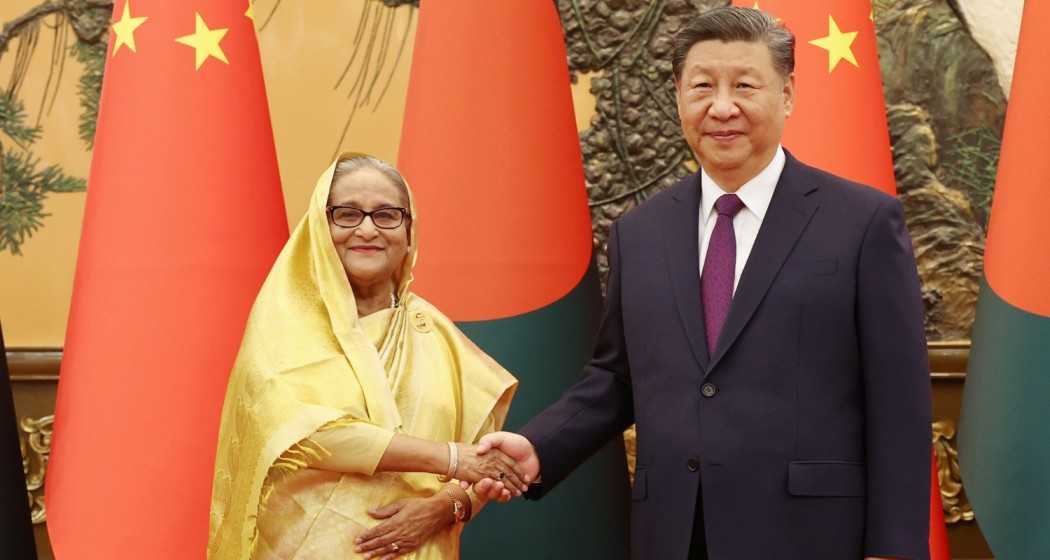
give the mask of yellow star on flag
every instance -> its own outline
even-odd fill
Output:
[[[859,66],[850,47],[859,33],[855,31],[846,33],[842,33],[833,17],[829,14],[829,34],[821,38],[809,41],[809,44],[822,48],[828,51],[829,57],[829,73],[833,72],[840,60],[845,60],[857,67]]]
[[[254,21],[254,17],[253,4],[252,0],[249,0],[248,5],[248,7],[245,12],[244,15],[253,21]]]
[[[198,70],[209,57],[213,57],[228,65],[228,60],[219,43],[228,31],[228,28],[214,29],[209,29],[207,25],[199,13],[195,13],[195,33],[174,39],[178,43],[195,48],[195,65]]]
[[[762,10],[760,6],[758,1],[756,1],[753,6],[753,9],[761,11]],[[774,19],[777,24],[781,23],[781,19],[774,16]]]
[[[130,9],[130,0],[127,0],[124,5],[121,18],[112,24],[112,29],[115,35],[114,47],[111,56],[115,56],[122,45],[126,45],[132,52],[136,52],[136,48],[134,32],[140,26],[149,18],[145,17],[132,17]]]

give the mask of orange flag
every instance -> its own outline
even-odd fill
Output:
[[[288,233],[256,37],[247,1],[116,0],[56,409],[53,452],[46,483],[49,533],[58,559],[203,559],[206,548],[213,463],[219,420],[226,384],[252,300]]]
[[[1046,443],[1045,428],[1050,421],[1046,398],[1050,391],[1050,246],[1047,242],[1050,237],[1050,199],[1045,186],[1050,179],[1050,162],[1043,152],[1050,141],[1050,75],[1046,72],[1045,42],[1050,30],[1050,2],[1025,2],[984,257],[984,278],[980,287],[959,432],[959,459],[966,491],[983,534],[996,558],[1050,558],[1050,514],[1044,506],[1050,499],[1050,447]]]
[[[802,161],[836,174],[877,188],[889,194],[896,195],[891,145],[886,117],[872,8],[870,2],[861,0],[823,0],[815,2],[776,0],[742,1],[735,0],[734,4],[763,10],[781,19],[796,36],[796,107],[785,128],[784,145]],[[950,555],[941,506],[935,459],[931,452],[930,560],[950,560]]]
[[[592,262],[592,234],[563,36],[555,3],[536,0],[426,0],[422,2],[399,156],[400,167],[416,191],[421,252],[414,288],[454,320],[470,339],[517,376],[521,384],[504,428],[514,430],[553,401],[578,378],[589,357],[601,310],[600,286]],[[463,559],[597,558],[614,560],[626,557],[628,486],[622,439],[616,437],[549,496],[536,503],[520,501],[488,509],[465,530],[462,546]]]
[[[416,192],[424,250],[416,269],[416,289],[456,321],[474,321],[511,317],[549,305],[578,285],[591,262],[591,226],[565,53],[557,11],[550,2],[527,0],[471,0],[447,6],[422,6],[399,156],[400,166]],[[504,25],[515,28],[515,39],[506,38]]]

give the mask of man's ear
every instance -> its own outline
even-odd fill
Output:
[[[795,97],[795,75],[793,72],[785,78],[782,93],[784,97],[784,102],[785,116],[790,116],[793,112]]]

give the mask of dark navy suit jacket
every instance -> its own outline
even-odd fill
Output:
[[[928,559],[931,400],[920,288],[912,248],[897,199],[805,165],[789,155],[740,280],[716,350],[706,348],[698,256],[699,176],[690,176],[613,223],[608,245],[610,269],[606,307],[593,356],[580,381],[521,431],[538,449],[542,480],[526,497],[539,498],[600,447],[633,423],[637,423],[637,470],[632,494],[630,546],[635,559],[679,560],[688,557],[698,485],[702,491],[708,553],[712,559],[859,559],[866,555]]]

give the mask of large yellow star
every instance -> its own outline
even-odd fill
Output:
[[[855,32],[842,33],[833,17],[829,14],[829,34],[824,37],[810,41],[809,44],[822,48],[828,51],[829,59],[828,70],[830,74],[836,67],[839,62],[844,59],[855,66],[859,67],[852,51],[851,46],[859,32]]]
[[[132,17],[130,10],[130,0],[127,0],[124,5],[121,18],[112,24],[112,29],[115,35],[114,47],[111,56],[115,56],[120,48],[125,45],[133,52],[137,52],[136,49],[134,31],[148,19],[147,17]]]
[[[209,29],[199,13],[195,13],[195,33],[174,39],[178,43],[195,48],[195,61],[196,69],[200,68],[209,57],[213,57],[228,65],[228,60],[220,45],[221,41],[227,32],[229,28]]]

